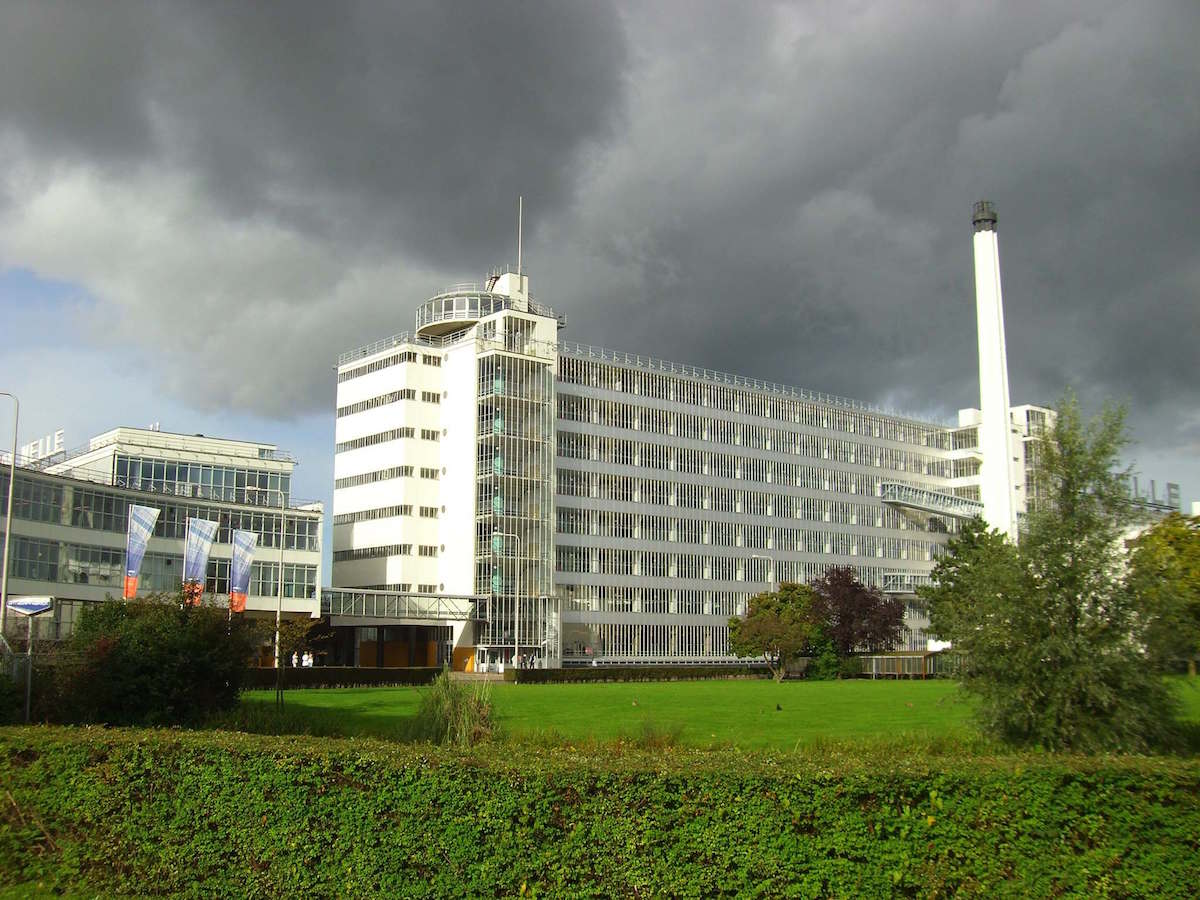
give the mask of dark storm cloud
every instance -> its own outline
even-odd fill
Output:
[[[564,337],[943,415],[977,402],[970,203],[984,197],[998,204],[1013,401],[1050,402],[1072,383],[1087,401],[1127,399],[1148,449],[1183,460],[1200,449],[1200,392],[1193,360],[1200,341],[1200,258],[1194,221],[1200,202],[1200,8],[1194,2],[788,3],[541,3],[9,5],[0,14],[0,156],[22,175],[7,181],[10,221],[0,221],[0,261],[85,284],[105,316],[134,323],[148,345],[216,320],[273,341],[255,343],[257,353],[280,356],[244,391],[229,372],[202,367],[168,383],[198,404],[233,404],[281,416],[330,406],[329,361],[337,350],[408,326],[412,308],[445,281],[511,258],[513,199],[526,195],[526,257],[537,296],[570,314]],[[195,359],[221,358],[222,338],[206,334],[194,346]],[[119,241],[104,243],[103,214],[111,205]]]
[[[448,3],[426,0],[397,4],[364,2],[148,4],[30,3],[7,10],[0,36],[0,107],[4,124],[29,138],[36,151],[116,165],[159,161],[201,177],[205,192],[236,218],[267,216],[331,240],[461,266],[463,256],[493,256],[510,242],[515,194],[531,195],[533,216],[545,215],[567,199],[580,143],[607,133],[619,108],[624,53],[616,15],[608,3],[511,2]]]
[[[598,275],[593,289],[573,282],[574,269],[553,272],[553,293],[581,297],[570,329],[596,342],[818,389],[946,413],[977,402],[970,206],[978,198],[998,203],[1013,402],[1051,402],[1071,383],[1092,403],[1111,397],[1129,402],[1137,425],[1181,446],[1180,412],[1200,408],[1193,358],[1200,332],[1194,212],[1200,199],[1199,9],[1193,4],[964,4],[955,6],[880,4],[756,7],[730,36],[720,29],[722,7],[685,28],[648,14],[637,19],[634,56],[655,50],[669,61],[642,69],[625,151],[612,154],[581,200],[579,254]],[[627,289],[620,316],[610,314],[615,284]]]

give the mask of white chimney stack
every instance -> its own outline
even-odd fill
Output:
[[[990,202],[980,201],[974,205],[973,216],[981,422],[979,429],[979,447],[982,454],[981,473],[981,497],[986,524],[1005,533],[1015,542],[1017,534],[1012,433],[1002,297],[995,210]]]

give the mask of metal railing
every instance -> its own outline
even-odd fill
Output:
[[[686,376],[726,385],[854,410],[870,412],[926,427],[943,428],[948,426],[948,422],[922,419],[891,409],[866,402],[782,384],[659,359],[652,357],[572,342],[560,342],[557,347],[560,354],[611,362],[620,365]]]
[[[256,461],[278,461],[298,464],[296,457],[288,451],[235,440],[229,442],[238,443],[255,448],[255,453],[240,453],[215,448],[207,440],[197,441],[194,436],[184,436],[161,432],[152,432],[162,439],[153,441],[141,440],[136,432],[125,432],[124,434],[93,438],[83,445],[40,458],[30,458],[26,464],[27,468],[43,469],[67,463],[95,451],[116,445],[130,448],[130,452],[141,451],[166,451],[190,453],[228,459],[230,465],[247,465]],[[212,438],[211,441],[230,441],[223,438]],[[18,455],[17,465],[22,464]]]
[[[434,348],[442,348],[458,343],[466,336],[468,328],[447,335],[435,337],[417,335],[410,331],[404,331],[343,353],[339,355],[337,366],[341,366],[373,355],[382,351],[409,344]]]
[[[958,518],[971,518],[983,514],[983,506],[981,502],[944,493],[897,482],[882,482],[880,497],[884,503],[916,509],[927,512],[943,514]]]
[[[486,598],[476,595],[450,595],[388,592],[330,588],[322,588],[321,593],[321,613],[325,615],[387,619],[410,619],[459,621],[479,619],[478,603]]]

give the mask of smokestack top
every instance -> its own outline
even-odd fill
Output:
[[[985,201],[977,201],[973,207],[973,222],[975,232],[986,231],[997,231],[997,216],[992,203]]]

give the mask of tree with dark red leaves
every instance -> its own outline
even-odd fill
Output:
[[[826,570],[824,576],[811,583],[815,593],[814,614],[833,643],[839,657],[847,657],[857,651],[879,652],[893,650],[903,637],[904,603],[899,599],[887,597],[878,588],[865,586],[855,575],[853,567],[835,566]]]

